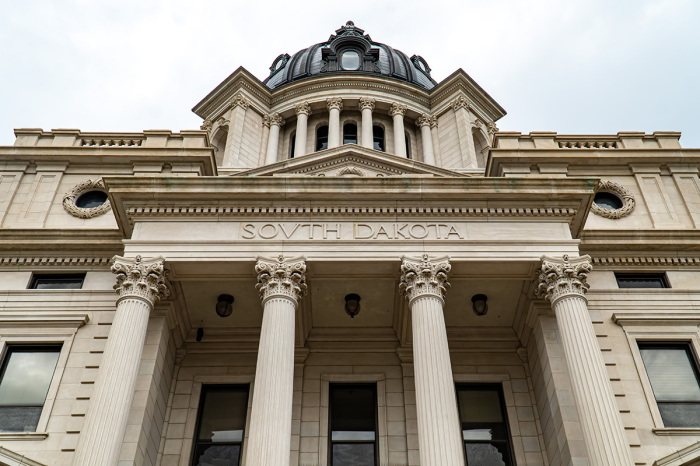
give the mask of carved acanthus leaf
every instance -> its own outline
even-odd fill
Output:
[[[407,106],[402,104],[396,103],[392,103],[389,110],[389,115],[392,116],[399,115],[402,117],[404,116],[407,109]]]
[[[137,297],[147,300],[153,305],[159,300],[169,297],[169,291],[165,283],[166,274],[164,266],[164,259],[161,257],[143,260],[141,256],[136,256],[135,259],[131,259],[119,256],[113,256],[111,272],[117,275],[117,283],[113,286],[121,298]]]
[[[307,116],[311,114],[311,108],[308,102],[302,102],[294,106],[297,115],[303,114]]]
[[[437,126],[437,120],[435,117],[425,113],[422,113],[416,121],[417,125],[420,127],[424,126],[428,126],[433,127],[433,125]]]
[[[244,109],[247,109],[250,105],[250,101],[244,96],[240,93],[237,93],[231,100],[229,104],[230,107],[233,108],[240,106]]]
[[[562,258],[558,258],[543,256],[541,267],[538,272],[538,278],[539,282],[536,292],[537,297],[548,299],[552,304],[564,297],[574,295],[583,297],[590,286],[587,282],[587,275],[592,271],[591,258],[587,255],[571,258],[566,254]]]
[[[287,298],[293,301],[296,305],[307,292],[307,286],[305,280],[306,266],[304,258],[297,258],[286,260],[281,254],[277,260],[264,258],[258,258],[255,268],[257,275],[257,280],[256,288],[260,294],[263,304],[269,299],[277,297]]]
[[[401,281],[399,287],[401,292],[405,295],[408,300],[410,305],[413,300],[419,297],[430,296],[435,297],[444,302],[445,293],[450,286],[448,279],[448,275],[451,269],[449,258],[443,257],[430,260],[427,254],[423,254],[422,259],[412,258],[403,258],[401,266]]]
[[[359,106],[360,110],[368,109],[373,110],[374,110],[375,106],[375,100],[374,98],[366,97],[360,97],[359,102]]]
[[[331,97],[326,99],[328,110],[336,109],[338,110],[342,110],[343,106],[343,101],[341,97]]]
[[[65,194],[62,203],[65,210],[70,214],[76,217],[85,219],[89,218],[93,218],[111,211],[111,203],[107,199],[103,204],[90,208],[86,208],[80,207],[76,204],[76,200],[82,195],[91,191],[98,191],[107,192],[102,179],[96,179],[94,180],[87,180],[77,184],[69,191]]]
[[[469,102],[465,96],[460,95],[452,101],[451,105],[454,111],[456,111],[462,108],[467,109],[468,111],[469,107],[470,107]]]

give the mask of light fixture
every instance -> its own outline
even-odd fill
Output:
[[[232,305],[234,301],[234,296],[227,294],[222,294],[217,297],[216,312],[220,317],[226,317],[232,314]]]
[[[346,313],[353,319],[360,311],[360,303],[361,297],[357,294],[352,293],[345,296],[345,302],[346,300],[345,309]]]
[[[203,338],[204,334],[204,331],[202,327],[199,327],[196,332],[196,340],[197,342],[201,342]]]
[[[478,316],[482,316],[486,315],[488,311],[487,296],[483,294],[477,294],[471,297],[473,312]]]

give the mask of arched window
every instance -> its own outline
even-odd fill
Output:
[[[357,126],[352,123],[348,123],[343,126],[343,144],[357,144],[358,140],[357,137]]]
[[[379,126],[373,126],[373,142],[374,140],[373,147],[374,149],[380,151],[385,151],[385,136],[384,129]]]
[[[328,148],[328,126],[321,126],[317,128],[316,135],[316,151],[324,150]]]
[[[294,158],[295,152],[296,139],[296,135],[297,134],[293,133],[290,138],[290,142],[289,157],[290,159]]]
[[[405,133],[405,139],[406,155],[408,159],[412,159],[411,154],[410,138],[408,134],[409,133]]]

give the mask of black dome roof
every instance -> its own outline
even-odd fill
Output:
[[[293,55],[283,54],[277,57],[270,68],[270,74],[263,82],[270,89],[275,89],[292,82],[313,76],[336,73],[382,75],[411,83],[425,89],[430,90],[437,84],[430,76],[430,68],[422,57],[414,55],[409,59],[406,54],[387,45],[375,42],[350,20],[326,41],[301,50]]]

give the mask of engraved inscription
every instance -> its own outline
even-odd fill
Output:
[[[254,222],[241,224],[240,238],[246,240],[391,240],[463,240],[466,236],[466,225],[455,223],[409,222],[378,222],[352,223],[344,222],[332,223]]]

